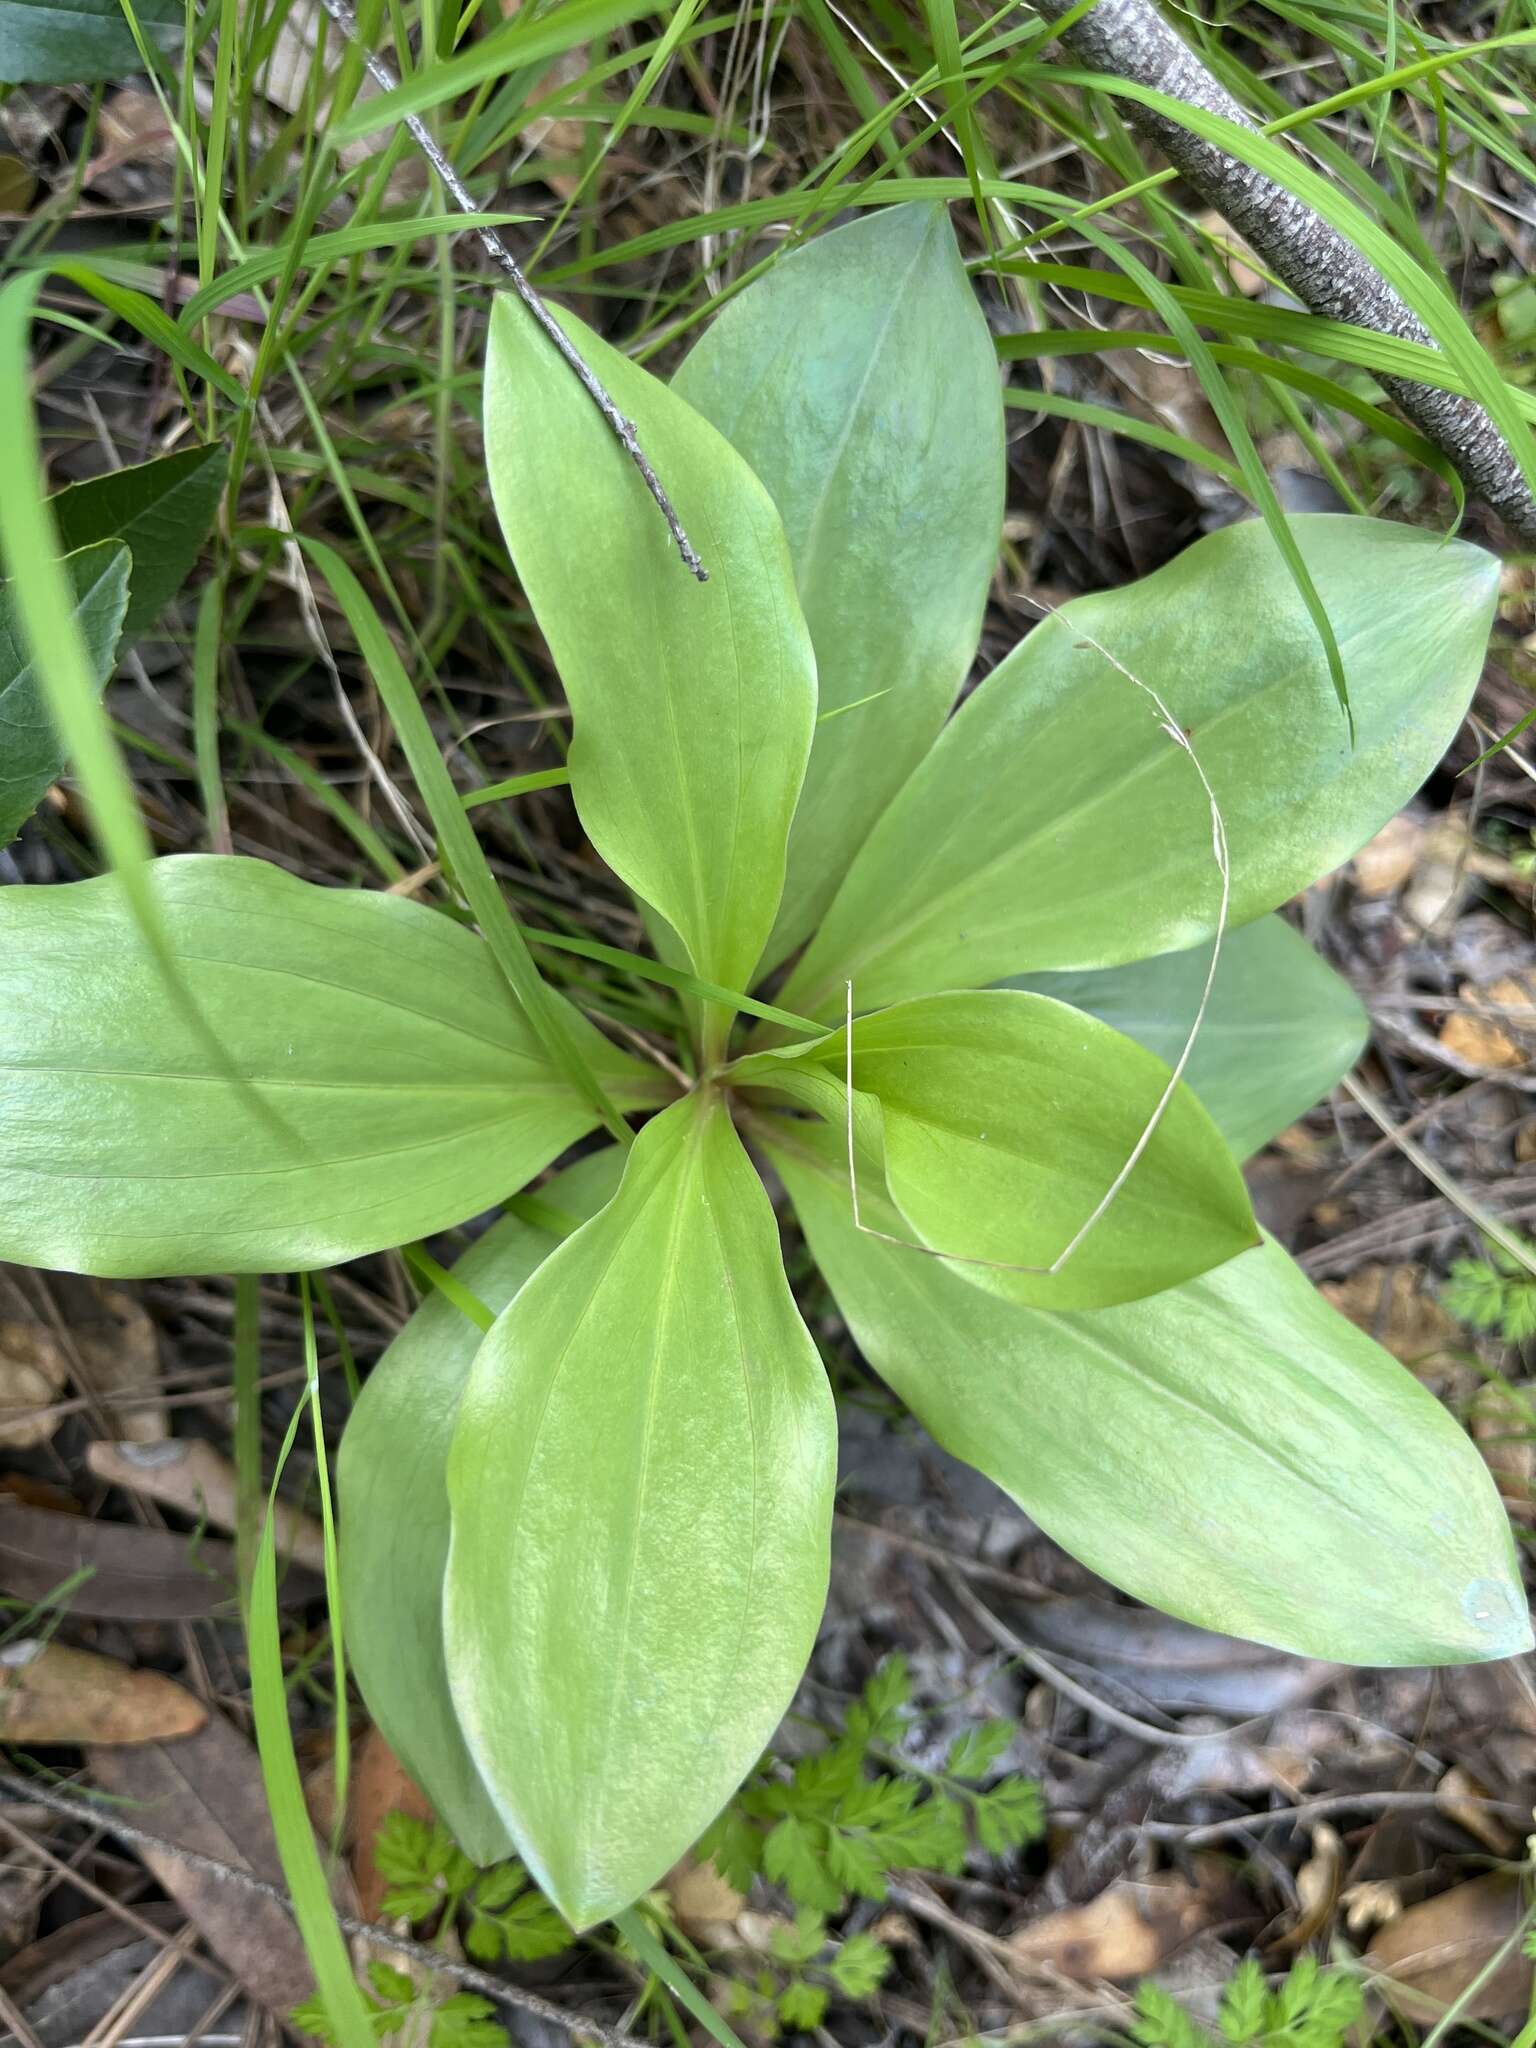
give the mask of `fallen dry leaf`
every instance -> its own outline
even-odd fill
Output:
[[[377,1727],[370,1725],[355,1748],[350,1780],[348,1834],[352,1847],[352,1867],[363,1919],[377,1920],[389,1882],[378,1869],[373,1849],[386,1816],[397,1811],[429,1822],[436,1819],[429,1801],[404,1768]]]
[[[58,1604],[77,1616],[127,1621],[205,1619],[236,1596],[233,1546],[214,1538],[196,1540],[178,1532],[94,1520],[0,1496],[0,1589],[30,1603],[44,1603],[78,1575],[80,1580]]]
[[[122,1438],[145,1443],[165,1438],[169,1428],[168,1411],[152,1397],[161,1380],[158,1335],[154,1323],[140,1303],[122,1289],[87,1282],[95,1299],[88,1309],[85,1304],[70,1307],[70,1326],[84,1375]],[[119,1408],[113,1396],[134,1396]]]
[[[1508,1855],[1516,1846],[1518,1837],[1488,1805],[1489,1789],[1461,1766],[1452,1766],[1442,1775],[1435,1788],[1436,1803],[1449,1818],[1498,1856]]]
[[[1355,1939],[1400,1916],[1404,1909],[1397,1883],[1391,1880],[1363,1880],[1347,1887],[1340,1893],[1340,1903],[1344,1911],[1347,1931]]]
[[[208,1945],[262,2005],[282,2018],[314,1991],[313,1978],[298,1931],[283,1906],[244,1887],[190,1866],[176,1851],[191,1849],[281,1886],[283,1877],[255,1750],[216,1712],[196,1736],[174,1744],[88,1749],[88,1767],[102,1789],[124,1805],[137,1827],[161,1839],[163,1847],[127,1844],[194,1923]],[[101,1820],[110,1829],[111,1811],[106,1809]]]
[[[1228,1879],[1213,1869],[1196,1884],[1169,1872],[1142,1881],[1118,1880],[1088,1904],[1061,1909],[1023,1927],[1005,1940],[1013,1962],[1026,1970],[1048,1970],[1078,1981],[1130,1979],[1154,1972],[1180,1947],[1225,1915],[1229,1901]]]
[[[1426,829],[1423,821],[1408,810],[1398,814],[1354,855],[1351,867],[1355,889],[1366,898],[1380,899],[1394,894],[1407,883],[1417,864]]]
[[[195,1733],[207,1720],[206,1708],[186,1690],[159,1673],[134,1669],[111,1658],[56,1643],[25,1639],[0,1647],[0,1739],[11,1743],[116,1745],[168,1741]]]
[[[67,1381],[67,1365],[57,1338],[40,1323],[8,1319],[0,1322],[0,1443],[19,1449],[34,1447],[51,1439],[60,1418],[50,1409]]]
[[[1319,1290],[1335,1308],[1405,1364],[1419,1366],[1465,1349],[1465,1339],[1460,1327],[1427,1289],[1427,1277],[1422,1267],[1406,1264],[1389,1267],[1379,1263],[1366,1263],[1340,1281],[1323,1283]]]
[[[1448,1014],[1439,1030],[1439,1043],[1470,1065],[1505,1070],[1525,1065],[1536,1042],[1536,998],[1527,977],[1505,976],[1483,987],[1463,982],[1458,993],[1466,1007]]]
[[[1425,933],[1449,921],[1460,904],[1470,880],[1469,853],[1470,840],[1469,817],[1465,811],[1452,811],[1435,820],[1426,829],[1418,849],[1415,865],[1402,899],[1402,911],[1410,923]]]
[[[1296,1921],[1276,1945],[1293,1953],[1302,1948],[1323,1930],[1331,1918],[1338,1901],[1344,1864],[1343,1843],[1337,1831],[1324,1822],[1313,1824],[1310,1832],[1311,1852],[1296,1874],[1295,1882],[1299,1909]]]
[[[662,1882],[671,1899],[675,1919],[686,1934],[704,1948],[738,1947],[742,1941],[736,1924],[745,1906],[745,1897],[723,1878],[711,1860],[696,1860],[692,1855],[683,1857]]]
[[[94,1476],[229,1531],[237,1527],[237,1480],[233,1462],[205,1440],[164,1438],[152,1443],[94,1441],[88,1448],[87,1463]],[[323,1573],[325,1562],[323,1529],[317,1519],[280,1500],[275,1513],[279,1557]]]
[[[1257,297],[1266,290],[1266,280],[1254,266],[1257,260],[1251,248],[1231,227],[1219,212],[1211,210],[1196,217],[1195,223],[1222,258],[1234,288],[1245,297]]]
[[[1378,1987],[1391,2005],[1419,2023],[1432,2022],[1461,1997],[1514,1933],[1524,1915],[1518,1878],[1495,1872],[1464,1883],[1404,1911],[1374,1935],[1363,1960],[1390,1981]],[[1496,2019],[1527,2008],[1533,1964],[1515,1942],[1510,1953],[1460,2010],[1461,2020]]]

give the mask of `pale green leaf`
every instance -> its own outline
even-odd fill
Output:
[[[108,538],[123,541],[131,551],[130,596],[122,627],[123,638],[131,642],[149,629],[190,572],[213,523],[229,460],[222,446],[191,447],[135,467],[116,470],[62,489],[49,500],[62,547],[74,550]]]
[[[169,995],[113,875],[70,885],[0,890],[0,1004],[9,1022],[0,1061],[7,1075],[7,1143],[0,1164],[0,1258],[111,1275],[280,1270],[329,1264],[414,1239],[472,1216],[515,1190],[597,1121],[595,1112],[546,1062],[483,942],[445,916],[395,896],[315,887],[256,860],[187,855],[153,862],[143,873],[176,969],[227,1061],[224,1069]],[[573,1013],[570,1022],[622,1099],[656,1100],[646,1072]]]
[[[1135,1151],[1170,1087],[1165,1062],[1095,1018],[1045,997],[997,989],[916,999],[855,1021],[853,1068],[858,1136],[868,1149],[875,1188],[882,1157],[886,1187],[907,1228],[898,1234],[955,1257],[963,1279],[1008,1298],[1057,1308],[1092,1308],[1135,1299],[1193,1276],[1257,1243],[1257,1232],[1239,1170],[1210,1117],[1187,1086],[1176,1085],[1125,1182],[1097,1222],[1081,1234]],[[732,1070],[734,1078],[811,1082],[810,1104],[835,1123],[846,1123],[846,1034],[841,1030],[809,1048],[755,1055]],[[1056,1273],[1043,1271],[1076,1244]]]
[[[1270,916],[1225,934],[1211,995],[1184,1077],[1208,1110],[1222,1135],[1240,1159],[1250,1156],[1331,1090],[1356,1062],[1367,1040],[1370,1020],[1351,988],[1282,917]],[[1022,976],[1008,985],[1037,991],[1090,1012],[1173,1065],[1182,1051],[1198,1011],[1212,955],[1210,944],[1100,971]]]
[[[341,1558],[348,1647],[360,1689],[374,1722],[466,1854],[479,1865],[500,1861],[512,1852],[512,1838],[488,1798],[462,1739],[450,1697],[442,1641],[443,1586],[450,1544],[446,1464],[457,1408],[482,1332],[443,1293],[433,1290],[372,1369],[345,1428],[337,1464],[342,1524]],[[500,1313],[559,1240],[552,1234],[508,1215],[492,1226],[453,1267],[454,1277],[493,1313]],[[539,1190],[544,1201],[585,1221],[612,1196],[624,1154],[611,1146],[572,1167]]]
[[[1273,1242],[1195,1281],[1132,1305],[1075,1315],[1032,1311],[969,1287],[940,1265],[853,1230],[837,1136],[806,1124],[780,1128],[770,1147],[819,1264],[864,1355],[936,1439],[997,1482],[1061,1545],[1126,1592],[1190,1621],[1307,1656],[1372,1665],[1445,1664],[1515,1655],[1533,1643],[1506,1514],[1482,1459],[1446,1410],[1396,1361],[1330,1308]],[[884,1229],[896,1219],[888,1203],[870,1200],[866,1220]]]
[[[118,78],[142,70],[143,63],[124,14],[122,0],[0,0],[0,82],[7,84],[68,84]],[[171,48],[180,38],[185,14],[179,0],[134,0],[134,13],[149,43]]]
[[[782,890],[786,841],[808,754],[816,702],[814,663],[779,518],[763,486],[714,429],[679,398],[568,315],[562,322],[637,432],[707,566],[710,581],[701,585],[682,566],[644,482],[570,369],[521,305],[504,295],[494,309],[486,374],[486,446],[493,497],[516,568],[555,660],[574,715],[570,785],[583,825],[607,864],[678,931],[699,976],[745,991],[773,923]]]
[[[525,1861],[577,1929],[610,1917],[650,1887],[705,1828],[759,1756],[791,1699],[813,1642],[825,1595],[835,1448],[833,1401],[816,1351],[787,1289],[773,1209],[718,1099],[704,1093],[677,1104],[647,1125],[632,1149],[618,1196],[535,1271],[483,1342],[464,1393],[448,1466],[452,1527],[445,1628],[450,1685],[472,1756]]]
[[[817,662],[821,714],[791,835],[785,893],[765,964],[773,964],[805,939],[818,922],[859,844],[936,735],[974,656],[986,594],[1000,544],[1005,441],[996,357],[945,210],[910,203],[876,210],[783,256],[725,307],[672,380],[674,387],[724,434],[767,486],[783,519]]]
[[[1046,970],[1098,968],[1194,945],[1213,933],[1222,900],[1208,802],[1186,752],[1162,730],[1152,703],[1121,668],[1158,692],[1195,747],[1226,821],[1233,881],[1230,923],[1242,924],[1279,904],[1348,857],[1410,797],[1443,754],[1478,681],[1497,590],[1498,562],[1477,548],[1381,521],[1314,514],[1291,523],[1342,647],[1356,734],[1351,743],[1311,621],[1265,527],[1249,521],[1202,539],[1161,571],[1124,589],[1074,601],[1031,633],[967,701],[866,840],[824,923],[778,1000],[801,1014],[834,1015],[850,975],[862,1009],[938,987],[973,986]]]
[[[14,584],[0,584],[0,845],[11,839],[65,767],[66,755],[50,717],[14,601]],[[112,672],[128,595],[131,564],[127,548],[107,542],[69,554],[63,564],[73,596],[73,617],[98,689]]]

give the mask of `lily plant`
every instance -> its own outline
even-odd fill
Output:
[[[1469,706],[1494,609],[1499,564],[1465,542],[1371,518],[1296,517],[1284,548],[1259,520],[1217,531],[1144,580],[1053,612],[964,696],[1000,551],[1006,447],[997,358],[943,211],[902,204],[794,248],[727,303],[667,386],[570,319],[576,344],[635,427],[709,573],[683,573],[641,478],[545,335],[510,297],[495,307],[485,377],[485,459],[503,534],[571,710],[570,797],[592,849],[633,895],[652,944],[628,957],[589,943],[615,990],[651,989],[663,1029],[616,1034],[601,983],[549,984],[485,862],[392,647],[338,556],[310,540],[393,716],[445,858],[435,899],[315,886],[250,858],[166,857],[147,869],[157,945],[114,877],[0,892],[9,1103],[0,1173],[0,1255],[109,1276],[295,1271],[399,1247],[513,1204],[476,1239],[367,1378],[341,1450],[343,1621],[369,1711],[472,1859],[518,1853],[574,1928],[625,1909],[703,1834],[775,1733],[812,1651],[827,1587],[838,1428],[825,1366],[784,1272],[780,1226],[793,1215],[859,1352],[923,1425],[1106,1580],[1179,1617],[1311,1656],[1390,1666],[1507,1657],[1532,1643],[1505,1511],[1474,1447],[1415,1377],[1331,1309],[1253,1218],[1240,1161],[1329,1089],[1361,1050],[1365,1020],[1351,992],[1274,912],[1377,832],[1436,765]],[[1331,622],[1347,692],[1346,718],[1315,617]],[[520,1197],[580,1141],[578,1163]]]

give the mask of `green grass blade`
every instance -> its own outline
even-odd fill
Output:
[[[521,926],[514,919],[475,836],[409,677],[365,592],[344,560],[328,544],[301,534],[300,545],[328,583],[349,624],[386,707],[446,855],[494,957],[550,1057],[584,1097],[592,1103],[613,1135],[627,1145],[632,1135],[598,1079],[567,1034],[563,1020],[534,961]]]

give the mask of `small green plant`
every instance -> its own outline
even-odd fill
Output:
[[[784,1772],[770,1758],[757,1770],[698,1844],[729,1882],[744,1891],[759,1872],[784,1888],[799,1908],[819,1914],[839,1913],[853,1896],[878,1902],[886,1897],[886,1873],[901,1868],[960,1874],[973,1839],[988,1855],[1004,1856],[1042,1833],[1045,1813],[1037,1784],[1016,1774],[982,1787],[1017,1730],[1007,1719],[989,1720],[955,1739],[941,1771],[917,1774],[908,1763],[893,1772],[876,1766],[905,1729],[911,1689],[905,1660],[892,1656],[875,1672],[835,1740]]]
[[[429,2048],[508,2048],[509,2033],[495,2018],[492,2002],[478,1994],[461,1992],[439,1997],[430,1986],[418,1985],[408,1974],[376,1959],[366,1965],[367,1988],[362,1993],[367,2019],[377,2039],[382,2040],[405,2031],[413,2042],[425,2040]],[[339,2038],[324,1997],[317,1995],[292,2009],[292,2020],[303,2032],[332,2043]]]
[[[1169,1993],[1149,1981],[1139,1986],[1135,2000],[1139,2018],[1129,2031],[1141,2048],[1340,2048],[1362,2015],[1365,2001],[1358,1981],[1344,1971],[1322,1968],[1313,1956],[1301,1957],[1280,1985],[1271,1991],[1256,1960],[1245,1960],[1223,1992],[1215,2035],[1192,2018]]]
[[[510,296],[494,309],[485,379],[485,460],[505,539],[571,709],[570,794],[590,844],[634,895],[656,956],[521,928],[492,874],[393,641],[339,554],[300,532],[384,701],[441,844],[437,899],[313,886],[255,859],[130,859],[138,821],[113,809],[117,870],[73,885],[0,890],[9,1123],[0,1157],[0,1257],[115,1276],[305,1270],[405,1245],[501,1206],[592,1131],[615,1139],[483,1235],[370,1376],[341,1448],[345,1628],[369,1710],[475,1864],[517,1856],[576,1930],[640,1898],[717,1816],[771,1739],[812,1651],[827,1587],[837,1428],[827,1374],[785,1278],[771,1167],[863,1357],[943,1444],[988,1474],[1096,1572],[1173,1613],[1313,1656],[1395,1665],[1508,1656],[1532,1641],[1506,1518],[1482,1461],[1428,1391],[1329,1308],[1254,1221],[1238,1159],[1327,1088],[1360,1047],[1360,1008],[1273,911],[1377,831],[1440,759],[1479,677],[1499,565],[1468,543],[1362,517],[1229,526],[1137,584],[1067,605],[1001,661],[955,712],[999,555],[1006,443],[995,353],[944,212],[921,204],[886,207],[790,252],[730,301],[667,386],[571,322],[706,558],[707,584],[682,573],[644,483],[546,336]],[[944,1785],[912,1802],[843,1764],[811,1816],[764,1811],[763,1864],[840,1895],[875,1883],[902,1830],[1017,1838],[1029,1817]],[[652,1061],[604,1033],[651,986]],[[1300,577],[1329,615],[1348,683],[1349,724]],[[584,952],[580,1008],[535,966]]]
[[[465,1952],[479,1962],[528,1962],[559,1954],[571,1945],[570,1930],[531,1882],[523,1865],[514,1857],[480,1870],[457,1848],[445,1827],[401,1813],[387,1815],[376,1838],[374,1853],[379,1872],[390,1883],[381,1903],[386,1914],[403,1916],[415,1926],[434,1921],[439,1932],[460,1924]]]
[[[728,2017],[759,2038],[773,2038],[783,2031],[806,2031],[820,2026],[833,1994],[855,2003],[873,1996],[892,1965],[890,1951],[874,1935],[861,1931],[837,1942],[830,1938],[824,1916],[809,1908],[801,1908],[792,1926],[777,1927],[769,1938],[769,1953],[748,1976],[732,1975],[724,1979],[723,2007]]]
[[[1490,1242],[1484,1259],[1465,1258],[1454,1261],[1441,1292],[1441,1300],[1451,1315],[1475,1329],[1491,1333],[1515,1346],[1536,1337],[1536,1277],[1509,1252]]]

